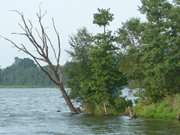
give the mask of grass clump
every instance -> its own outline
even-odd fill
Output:
[[[135,107],[135,111],[138,116],[148,118],[152,118],[169,119],[175,119],[176,117],[180,112],[180,94],[177,94],[173,96],[168,96],[163,99],[162,101],[155,103],[151,103],[147,104],[140,101]]]

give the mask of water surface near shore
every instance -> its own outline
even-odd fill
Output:
[[[69,113],[67,108],[62,98],[60,93],[57,89],[49,88],[20,88],[13,88],[9,89],[5,88],[1,88],[0,91],[0,135],[180,135],[180,124],[178,121],[164,120],[137,119],[129,120],[129,117],[114,117],[110,116],[98,117],[94,117],[87,115],[79,114],[81,115],[73,115]],[[58,109],[62,112],[57,112]]]

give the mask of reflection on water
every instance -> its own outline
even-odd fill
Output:
[[[108,116],[100,117],[94,117],[87,115],[80,114],[78,115],[73,115],[68,113],[68,109],[65,104],[58,90],[54,89],[0,89],[0,135],[180,135],[180,124],[176,121],[150,120],[139,119],[129,120],[128,117],[112,117]],[[57,110],[61,110],[61,112],[57,112]]]

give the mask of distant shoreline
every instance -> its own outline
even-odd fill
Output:
[[[52,86],[36,86],[22,85],[0,85],[0,88],[56,88]]]

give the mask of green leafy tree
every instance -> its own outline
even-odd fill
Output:
[[[123,66],[124,71],[128,77],[130,82],[135,81],[136,87],[143,88],[144,90],[143,96],[154,102],[161,100],[164,96],[172,94],[179,92],[179,85],[180,79],[178,75],[179,73],[179,62],[180,54],[178,50],[180,50],[178,33],[180,32],[179,21],[179,17],[180,9],[176,3],[172,4],[166,0],[142,0],[142,5],[140,9],[141,12],[147,16],[147,22],[141,22],[137,20],[132,19],[125,23],[119,31],[119,40],[121,45],[125,46],[125,52]]]
[[[69,79],[67,83],[71,90],[71,95],[75,98],[80,99],[86,111],[88,112],[100,114],[115,113],[119,112],[124,109],[123,104],[121,108],[118,103],[125,103],[126,101],[122,98],[119,97],[122,86],[126,85],[126,79],[123,73],[119,70],[119,66],[121,57],[121,53],[118,52],[118,48],[115,46],[117,45],[115,36],[113,35],[111,31],[105,31],[106,26],[110,24],[113,19],[113,14],[110,13],[109,10],[103,9],[98,9],[98,13],[94,14],[94,19],[93,23],[94,23],[101,27],[102,25],[104,28],[104,33],[98,33],[94,35],[88,33],[86,29],[79,30],[77,34],[70,38],[70,44],[73,51],[69,52],[72,57],[72,62],[67,63],[65,67],[70,66],[70,68],[65,69],[67,75]],[[122,100],[125,102],[118,102],[118,100]]]
[[[72,88],[71,95],[71,97],[75,98],[77,97],[81,99],[84,99],[84,93],[83,95],[84,89],[84,80],[88,80],[91,74],[89,66],[89,51],[93,41],[92,35],[88,32],[86,28],[81,28],[83,29],[78,30],[77,34],[70,37],[70,39],[69,43],[72,49],[72,51],[68,51],[68,52],[72,58],[72,61],[65,64],[64,71],[68,78],[67,83],[68,87]]]
[[[104,30],[104,34],[106,31],[106,26],[110,24],[110,22],[112,22],[114,18],[113,19],[113,14],[110,13],[110,9],[98,9],[98,13],[96,13],[94,14],[94,18],[93,23],[96,24],[101,27],[103,26]]]

